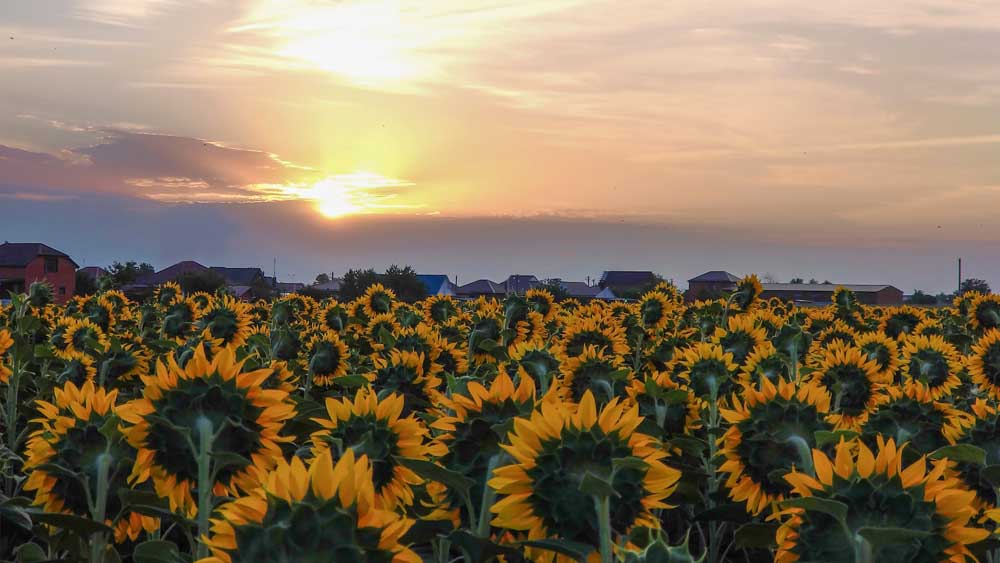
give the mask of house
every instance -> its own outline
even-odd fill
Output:
[[[85,276],[95,282],[101,278],[107,276],[108,272],[103,268],[95,266],[89,266],[78,269],[76,273],[79,276]]]
[[[710,271],[688,280],[688,289],[685,295],[686,301],[691,302],[703,299],[712,299],[717,298],[725,293],[733,291],[740,279],[736,276],[726,271]]]
[[[213,272],[223,278],[228,291],[240,299],[252,300],[259,297],[254,290],[264,285],[271,288],[275,288],[277,284],[272,277],[265,276],[262,268],[253,268],[207,267],[195,261],[182,261],[154,273],[141,277],[131,284],[123,288],[128,295],[140,298],[150,293],[154,287],[170,282],[175,282],[183,276],[195,273]]]
[[[268,283],[261,268],[239,268],[221,267],[213,266],[208,269],[218,274],[225,280],[227,287],[244,286],[254,286],[255,284],[264,283],[272,287],[274,283]]]
[[[891,285],[885,284],[816,284],[764,283],[761,297],[765,299],[776,298],[801,304],[827,305],[831,303],[834,291],[840,286],[853,291],[860,303],[867,305],[900,305],[903,301],[903,292]]]
[[[597,286],[603,289],[610,288],[613,292],[619,295],[630,292],[640,292],[646,289],[654,287],[659,280],[653,272],[649,271],[604,271]]]
[[[503,284],[505,293],[512,294],[523,294],[530,289],[532,289],[540,284],[540,283],[537,277],[533,275],[519,275],[515,274],[508,277],[506,281]]]
[[[275,282],[274,287],[279,296],[283,296],[292,294],[298,292],[306,287],[305,283],[293,282]]]
[[[435,275],[419,274],[417,276],[424,285],[428,296],[433,296],[437,295],[444,296],[452,296],[456,295],[457,286],[449,280],[448,276],[444,275]]]
[[[486,279],[480,279],[458,287],[456,295],[460,297],[472,299],[480,297],[503,297],[506,292],[505,284],[496,283]]]
[[[12,243],[6,242],[0,246],[0,296],[6,298],[8,292],[24,292],[33,282],[46,281],[52,285],[56,304],[65,304],[75,293],[75,277],[78,266],[67,254],[40,243]]]
[[[192,273],[199,273],[207,271],[209,268],[194,261],[182,261],[167,267],[155,273],[140,277],[132,284],[127,289],[133,289],[152,288],[166,283],[175,281],[184,275]]]

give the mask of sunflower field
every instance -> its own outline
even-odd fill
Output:
[[[827,307],[802,307],[761,299],[758,278],[748,275],[726,299],[686,303],[675,287],[663,284],[634,302],[557,302],[541,289],[499,300],[434,297],[409,305],[378,284],[352,303],[293,295],[270,302],[244,303],[223,294],[184,294],[174,283],[161,286],[145,304],[110,290],[57,307],[48,286],[36,284],[0,311],[0,560],[163,563],[422,562],[819,562],[1000,561],[998,490],[1000,486],[1000,296],[967,293],[945,308],[872,307],[840,287]]]

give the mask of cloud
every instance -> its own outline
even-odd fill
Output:
[[[162,14],[169,8],[177,4],[176,0],[84,0],[77,6],[76,15],[82,19],[109,25],[121,26],[136,25],[141,22]]]

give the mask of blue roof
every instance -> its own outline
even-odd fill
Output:
[[[442,286],[450,282],[448,276],[444,275],[436,275],[418,274],[417,276],[425,286],[428,293],[433,294],[438,292]]]

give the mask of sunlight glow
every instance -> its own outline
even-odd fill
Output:
[[[325,217],[333,219],[348,215],[378,213],[415,209],[422,206],[398,202],[397,199],[403,189],[413,186],[411,182],[386,177],[376,173],[365,171],[335,175],[307,184],[255,185],[254,190],[263,201],[311,201],[318,212]]]

